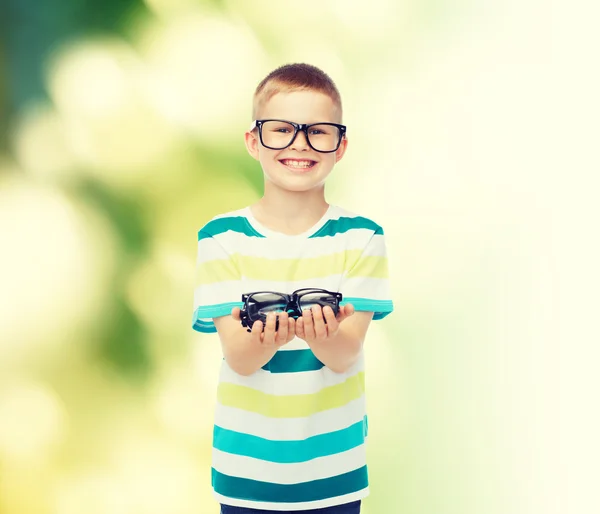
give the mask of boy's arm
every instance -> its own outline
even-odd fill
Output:
[[[280,316],[280,330],[276,332],[275,327],[276,317],[272,312],[268,317],[264,332],[261,321],[254,322],[251,333],[241,325],[239,317],[240,308],[234,308],[231,315],[214,318],[214,323],[220,338],[224,357],[231,369],[241,375],[248,376],[254,373],[271,360],[279,348],[295,337],[294,320],[284,313]]]

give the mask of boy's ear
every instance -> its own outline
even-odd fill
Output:
[[[342,158],[346,151],[347,147],[348,141],[346,136],[344,136],[337,151],[335,153],[336,158],[336,162],[338,162]]]
[[[259,160],[258,152],[258,148],[259,142],[256,135],[252,132],[248,131],[245,134],[245,142],[247,150],[254,159]]]

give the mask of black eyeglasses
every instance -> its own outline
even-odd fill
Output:
[[[300,124],[286,120],[272,119],[253,120],[250,130],[251,131],[258,127],[260,140],[263,146],[270,149],[279,150],[289,147],[293,142],[300,131],[304,132],[307,141],[310,147],[317,152],[326,153],[335,152],[339,147],[346,133],[346,126],[344,125],[326,122],[309,124]]]
[[[304,288],[295,291],[291,294],[268,291],[257,292],[241,295],[244,306],[240,314],[242,326],[247,327],[249,333],[255,321],[262,321],[264,330],[268,313],[273,312],[279,314],[286,312],[296,319],[302,316],[302,310],[311,309],[315,305],[320,305],[321,307],[330,306],[337,317],[339,310],[339,304],[343,297],[341,293],[315,288]],[[279,318],[276,322],[276,330],[278,330]]]

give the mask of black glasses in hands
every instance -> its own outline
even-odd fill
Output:
[[[302,316],[302,311],[309,309],[316,305],[323,307],[330,306],[337,317],[339,310],[339,304],[343,297],[341,293],[315,288],[304,288],[295,291],[291,294],[268,291],[255,292],[241,295],[244,306],[240,313],[241,323],[250,333],[254,322],[260,320],[263,324],[263,331],[266,324],[267,314],[274,311],[278,315],[284,312],[295,319]],[[275,330],[279,328],[279,319],[277,319]]]
[[[300,124],[286,120],[272,119],[254,120],[249,131],[258,128],[261,144],[267,148],[275,150],[280,150],[289,147],[296,138],[299,132],[303,132],[310,147],[314,150],[321,153],[328,153],[335,152],[339,147],[347,129],[345,125],[327,122],[308,124]]]

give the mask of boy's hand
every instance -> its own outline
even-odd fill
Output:
[[[311,310],[307,309],[303,311],[303,316],[297,319],[295,325],[295,331],[297,336],[307,342],[308,344],[325,342],[329,339],[334,338],[337,334],[341,323],[355,312],[352,304],[349,303],[344,306],[340,306],[337,316],[335,316],[332,308],[326,305],[322,310],[320,305],[313,306]],[[327,322],[325,325],[324,318]]]
[[[277,347],[282,346],[290,342],[295,336],[295,319],[288,316],[287,312],[279,313],[279,331],[275,330],[277,315],[271,312],[267,316],[266,326],[263,332],[263,323],[259,321],[254,322],[252,326],[251,333],[252,342],[264,346],[268,346]],[[240,308],[232,308],[231,315],[236,321],[241,322],[240,312]]]

